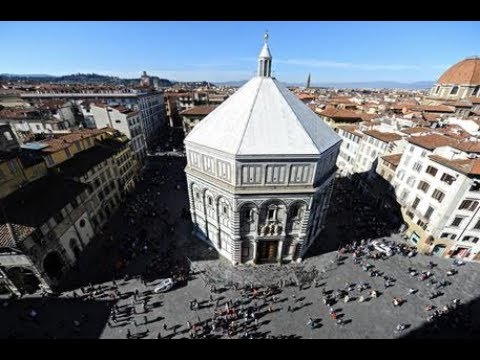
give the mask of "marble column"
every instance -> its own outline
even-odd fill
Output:
[[[280,262],[281,264],[282,259],[283,249],[283,245],[284,241],[282,240],[281,239],[278,243],[277,254],[277,262]]]
[[[253,264],[256,264],[257,262],[257,252],[258,242],[256,239],[253,244],[254,244],[253,251],[253,259],[252,257]]]

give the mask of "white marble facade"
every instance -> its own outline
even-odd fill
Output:
[[[339,136],[293,94],[271,76],[271,55],[266,42],[259,57],[259,73],[211,113],[191,131],[185,140],[187,159],[186,171],[190,208],[195,235],[208,243],[234,264],[246,263],[297,261],[301,259],[323,227],[333,186],[336,163],[341,141]]]

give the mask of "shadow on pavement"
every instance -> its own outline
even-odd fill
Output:
[[[15,301],[8,301],[8,306],[3,306],[5,302],[0,302],[0,338],[51,339],[55,338],[74,339],[98,339],[102,333],[107,323],[113,302],[109,301],[71,299],[61,298],[23,298]]]
[[[402,221],[400,206],[395,200],[394,188],[385,180],[379,176],[368,182],[364,181],[365,173],[350,177],[341,177],[336,179],[325,224],[325,228],[307,251],[305,259],[334,251],[347,244],[364,239],[370,239],[389,236],[398,232]],[[375,198],[372,194],[378,194]]]

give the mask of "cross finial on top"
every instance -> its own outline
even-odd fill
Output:
[[[269,38],[268,30],[266,30],[264,36],[265,43],[267,43]]]

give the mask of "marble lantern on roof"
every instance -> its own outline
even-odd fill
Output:
[[[332,191],[337,157],[341,141],[340,137],[292,93],[272,76],[272,60],[267,35],[258,60],[258,74],[207,116],[189,134],[185,140],[187,159],[186,173],[190,208],[195,235],[206,242],[234,264],[245,263],[300,261],[313,240],[318,238],[323,227]]]

